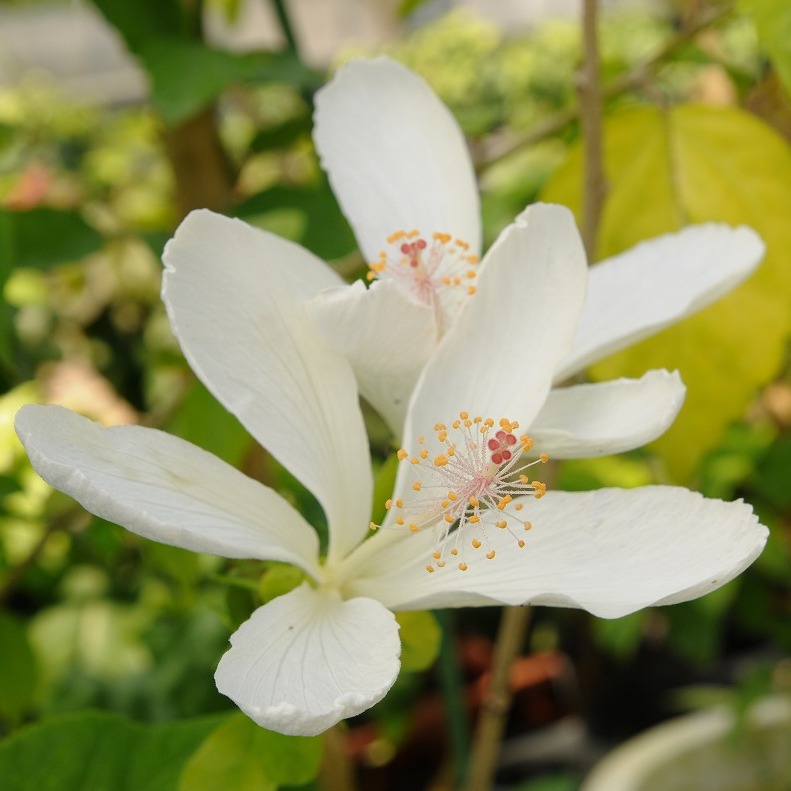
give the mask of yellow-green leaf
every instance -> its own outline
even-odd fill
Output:
[[[674,479],[689,482],[703,453],[716,445],[726,424],[741,417],[759,388],[775,376],[783,359],[791,322],[791,150],[786,142],[762,121],[739,109],[686,105],[671,109],[633,108],[613,115],[605,125],[605,162],[610,191],[603,213],[598,248],[599,258],[615,254],[644,239],[693,223],[713,221],[751,225],[767,243],[767,256],[757,273],[732,293],[690,319],[593,366],[591,373],[596,380],[639,375],[649,368],[679,368],[688,387],[687,400],[674,426],[654,444]],[[579,217],[582,152],[578,145],[545,191],[543,199],[571,205]]]
[[[303,785],[315,779],[319,769],[321,758],[321,740],[317,737],[299,737],[282,735],[263,729],[241,713],[230,717],[207,738],[185,765],[180,778],[179,791],[272,791],[282,785],[294,786]]]
[[[400,627],[400,636],[402,645],[401,660],[402,671],[420,671],[426,669],[432,664],[438,655],[441,638],[441,632],[433,614],[427,611],[396,612],[396,619]]]
[[[752,17],[761,43],[771,59],[779,77],[789,94],[791,94],[791,4],[786,0],[739,0],[738,5],[741,10],[745,11]]]

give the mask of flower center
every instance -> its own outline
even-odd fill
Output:
[[[414,299],[436,311],[442,332],[448,317],[456,311],[467,297],[475,293],[474,283],[478,258],[469,252],[469,244],[446,233],[435,233],[428,238],[416,230],[395,232],[387,238],[387,248],[380,252],[378,260],[370,264],[368,279],[390,280],[396,283]]]
[[[436,527],[437,536],[432,556],[434,561],[425,567],[429,573],[446,565],[445,552],[460,559],[458,569],[467,570],[463,554],[468,543],[474,549],[485,548],[488,560],[496,556],[487,539],[487,529],[493,527],[508,531],[521,549],[526,543],[515,530],[531,530],[531,523],[521,518],[522,502],[514,502],[515,497],[529,495],[540,499],[546,492],[546,485],[538,480],[531,480],[526,473],[528,468],[548,460],[546,453],[531,462],[522,458],[533,447],[533,440],[526,434],[517,435],[518,423],[504,418],[496,425],[492,418],[471,417],[464,410],[450,427],[438,422],[434,428],[437,453],[428,451],[425,437],[417,437],[418,451],[414,456],[404,449],[398,451],[398,460],[411,464],[417,472],[412,488],[417,497],[407,500],[387,500],[386,507],[395,511],[395,524],[415,532],[428,525]]]

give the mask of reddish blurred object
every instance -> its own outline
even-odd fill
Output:
[[[41,204],[47,197],[53,182],[53,175],[47,167],[39,163],[32,163],[21,173],[13,186],[2,202],[4,208],[15,210],[29,210]]]

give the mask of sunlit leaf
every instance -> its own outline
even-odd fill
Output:
[[[258,593],[264,603],[289,592],[297,587],[303,582],[305,575],[301,569],[286,563],[268,562],[258,585]]]
[[[754,21],[760,41],[770,58],[786,90],[791,95],[791,4],[786,0],[738,0],[738,7],[749,14]]]
[[[435,660],[439,651],[441,639],[441,631],[433,614],[427,611],[396,612],[396,619],[400,627],[400,637],[402,646],[401,657],[402,669],[406,671],[419,671],[428,668]]]
[[[113,791],[176,791],[179,774],[187,759],[219,721],[217,717],[197,719],[164,725],[143,726],[113,714],[89,712],[55,718],[20,731],[0,744],[0,774],[3,791]]]
[[[767,243],[768,255],[756,274],[731,294],[699,314],[594,366],[591,374],[598,379],[640,375],[648,368],[679,368],[688,389],[686,403],[673,427],[654,444],[676,481],[690,481],[702,454],[716,445],[727,423],[742,416],[758,389],[775,375],[783,359],[791,323],[791,269],[787,252],[791,247],[791,224],[787,218],[791,203],[791,151],[787,143],[762,121],[738,109],[686,105],[667,110],[635,108],[612,115],[606,126],[605,159],[610,191],[604,210],[599,241],[599,258],[616,253],[637,242],[688,224],[712,220],[752,226]],[[543,194],[543,199],[568,204],[579,214],[582,152],[578,145]]]
[[[184,767],[178,787],[180,791],[268,791],[282,785],[294,786],[306,784],[317,776],[321,758],[321,740],[317,738],[286,736],[263,729],[241,713],[232,716],[209,736]]]

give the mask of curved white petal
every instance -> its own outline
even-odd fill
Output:
[[[407,299],[393,282],[376,281],[368,288],[359,280],[351,286],[324,291],[308,303],[308,310],[323,337],[350,361],[356,375],[361,393],[385,419],[396,436],[400,437],[409,399],[422,367],[436,346],[437,330],[434,314],[431,308]]]
[[[316,93],[313,139],[333,189],[367,259],[374,262],[389,235],[396,231],[417,229],[423,233],[444,232],[466,240],[477,253],[481,243],[479,200],[474,172],[463,135],[454,118],[423,79],[395,61],[382,57],[370,60],[355,60],[342,67],[328,85]]]
[[[313,575],[317,574],[318,544],[316,533],[293,507],[275,492],[190,443],[157,430],[136,426],[104,427],[60,406],[26,405],[16,415],[16,430],[37,473],[53,487],[70,495],[92,513],[116,523],[141,536],[185,549],[233,558],[278,560],[293,563]]]
[[[530,426],[529,433],[535,441],[534,451],[547,453],[551,458],[587,458],[618,453],[639,447],[657,438],[669,428],[683,404],[686,391],[678,371],[652,370],[639,379],[622,379],[592,384],[584,384],[554,389],[550,393],[540,413]]]
[[[483,547],[477,551],[463,541],[467,571],[461,572],[451,564],[430,574],[424,570],[434,541],[430,531],[388,545],[384,542],[377,553],[359,551],[366,561],[356,564],[357,555],[348,558],[349,572],[357,577],[350,586],[350,594],[375,597],[394,610],[487,605],[497,603],[512,605],[531,604],[582,608],[600,617],[615,618],[648,606],[674,603],[702,596],[728,582],[751,564],[763,549],[768,534],[748,505],[709,499],[679,487],[651,486],[628,490],[606,489],[582,493],[550,492],[540,500],[525,498],[520,518],[531,520],[533,529],[516,533],[527,545],[520,550],[509,531],[489,527]],[[497,557],[488,561],[483,554],[492,547]]]
[[[244,712],[261,726],[284,734],[310,736],[322,732],[341,720],[361,713],[382,699],[394,682],[400,669],[400,644],[396,618],[378,602],[365,598],[343,601],[337,592],[325,589],[315,590],[305,584],[258,609],[231,637],[232,648],[221,658],[215,677],[219,691],[232,699]]]
[[[581,317],[573,347],[559,368],[555,381],[560,381],[602,358],[696,312],[725,294],[752,273],[765,254],[765,244],[754,231],[744,226],[735,228],[720,224],[701,224],[640,243],[626,252],[595,265],[590,269],[588,295]]]
[[[338,279],[325,276],[328,268],[299,246],[236,221],[203,211],[190,213],[166,247],[163,298],[175,333],[189,364],[219,401],[241,420],[254,437],[315,495],[326,512],[330,528],[330,555],[343,555],[364,536],[369,513],[372,484],[367,440],[358,404],[357,387],[349,362],[329,348],[315,331],[302,301]]]
[[[435,423],[452,421],[462,409],[491,418],[515,420],[526,430],[547,399],[557,362],[568,352],[584,298],[586,277],[585,255],[570,211],[560,206],[537,204],[529,207],[504,231],[487,254],[479,275],[477,293],[470,299],[424,369],[414,391],[405,428],[405,444],[419,435],[430,435]]]

